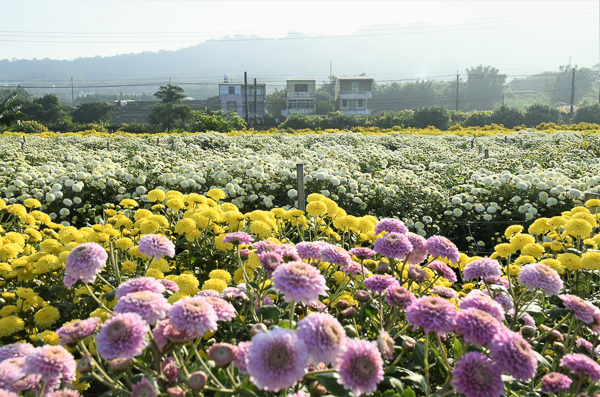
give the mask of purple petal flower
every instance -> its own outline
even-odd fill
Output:
[[[372,393],[377,389],[377,385],[383,380],[383,361],[377,346],[376,342],[354,338],[347,339],[343,350],[334,363],[334,367],[340,376],[339,383],[343,385],[345,389],[350,390],[358,396],[364,394],[368,394]]]
[[[321,246],[315,242],[301,242],[296,245],[297,252],[301,259],[307,260],[309,259],[320,260],[320,252]]]
[[[317,364],[321,362],[328,364],[334,361],[344,344],[346,339],[345,331],[337,319],[326,313],[312,313],[298,322],[297,336],[304,341],[308,352],[310,361]]]
[[[397,279],[390,275],[374,275],[365,279],[364,283],[366,288],[370,290],[375,293],[379,293],[384,291],[389,287],[399,285]]]
[[[240,342],[237,347],[237,352],[236,357],[234,362],[234,366],[238,368],[242,374],[247,373],[246,356],[249,348],[252,343],[251,341],[249,342]]]
[[[382,232],[392,233],[393,232],[403,234],[407,234],[408,230],[403,222],[397,219],[391,218],[384,218],[379,221],[375,227],[374,232],[376,236]]]
[[[161,279],[157,281],[165,287],[165,289],[168,289],[174,292],[178,292],[180,288],[179,287],[175,281],[165,279]]]
[[[595,361],[589,357],[583,354],[576,353],[572,353],[564,356],[561,360],[560,365],[569,369],[570,373],[574,375],[580,375],[587,376],[594,382],[600,382],[600,365]]]
[[[541,263],[535,263],[523,266],[519,274],[519,282],[527,286],[530,290],[534,290],[540,288],[544,290],[546,296],[558,295],[563,286],[563,282],[559,274],[553,269]]]
[[[384,256],[399,260],[403,260],[410,254],[413,249],[413,247],[408,237],[404,234],[394,232],[390,232],[383,235],[376,240],[374,246],[374,250]]]
[[[412,280],[416,282],[421,282],[426,280],[427,278],[427,272],[424,270],[418,265],[410,265],[408,271],[408,277]]]
[[[543,392],[556,394],[561,391],[569,388],[572,384],[572,380],[567,376],[556,372],[552,372],[545,375],[542,379],[542,387],[540,390]]]
[[[434,332],[443,335],[453,331],[456,325],[457,312],[454,306],[444,299],[436,297],[421,297],[414,302],[406,309],[406,320],[414,325],[413,330],[415,330],[419,327],[423,327],[425,333]]]
[[[368,269],[365,268],[359,263],[352,261],[352,262],[346,265],[341,266],[340,269],[342,271],[346,274],[355,277],[361,273],[365,275],[368,274]]]
[[[76,247],[69,253],[65,266],[65,274],[64,283],[66,287],[70,289],[74,283],[80,280],[85,283],[93,283],[97,275],[105,266],[108,255],[105,249],[96,243],[91,242],[82,244]]]
[[[509,288],[510,287],[510,283],[509,282],[506,278],[499,276],[490,276],[492,277],[488,277],[484,280],[489,284],[498,284],[504,286],[505,288]]]
[[[12,344],[8,345],[0,346],[0,362],[11,358],[24,357],[34,350],[34,348],[31,344],[27,343],[18,343],[16,344]]]
[[[490,346],[491,354],[491,358],[498,366],[500,371],[509,373],[516,379],[522,381],[528,381],[535,375],[538,364],[537,360],[529,343],[518,333],[505,329],[497,333],[492,340]]]
[[[432,294],[435,294],[447,299],[458,299],[458,294],[454,289],[442,286],[435,286],[431,291]]]
[[[56,331],[57,335],[61,338],[60,345],[73,347],[80,341],[89,337],[96,332],[97,332],[101,322],[100,318],[92,317],[85,320],[77,320],[67,324],[60,328]]]
[[[454,263],[458,263],[460,255],[458,249],[451,241],[446,238],[442,236],[433,236],[427,239],[426,246],[427,252],[434,258],[445,258],[450,261]]]
[[[256,249],[256,253],[257,255],[264,252],[275,252],[279,251],[279,245],[276,243],[268,240],[265,240],[252,244],[252,248]]]
[[[119,313],[114,315],[102,325],[99,333],[96,337],[96,342],[98,353],[105,359],[110,359],[121,358],[130,359],[141,354],[143,350],[148,344],[146,339],[146,335],[149,331],[149,327],[139,314],[135,313]]]
[[[128,294],[135,292],[147,291],[159,294],[162,294],[165,290],[165,286],[159,281],[151,277],[136,277],[128,280],[122,283],[116,290],[115,295],[118,299]]]
[[[284,294],[284,300],[287,302],[294,301],[309,304],[318,300],[319,295],[325,295],[327,288],[324,276],[314,267],[302,262],[289,262],[279,266],[273,273],[273,280],[276,288]]]
[[[268,277],[272,277],[273,273],[282,262],[282,258],[279,252],[273,251],[267,251],[265,252],[258,253],[258,257],[260,262]]]
[[[463,355],[456,367],[452,372],[454,377],[451,383],[458,392],[466,395],[466,397],[496,397],[504,394],[504,383],[501,378],[501,373],[489,359],[483,354],[476,352],[470,352]]]
[[[132,390],[131,397],[154,397],[158,396],[158,392],[156,388],[148,379],[144,377],[141,381],[133,385],[132,386]]]
[[[385,289],[385,298],[388,305],[392,307],[396,306],[401,309],[405,309],[416,300],[414,294],[407,289],[398,285],[399,284],[391,285]]]
[[[599,309],[591,303],[576,296],[572,295],[565,294],[559,296],[563,301],[566,308],[570,311],[580,320],[587,324],[594,323],[595,319],[594,315]]]
[[[175,256],[175,247],[169,238],[161,235],[153,234],[143,235],[138,244],[138,252],[150,258],[154,258],[157,262],[164,256],[171,257],[171,258]]]
[[[218,319],[216,312],[210,302],[204,297],[195,296],[190,298],[179,300],[173,304],[169,312],[170,321],[175,330],[180,332],[184,331],[191,335],[199,336],[204,334],[209,331],[215,331],[218,327],[217,323]]]
[[[164,319],[171,306],[163,295],[148,291],[141,291],[127,294],[118,300],[117,304],[114,309],[114,312],[119,313],[137,313],[149,324],[153,325],[159,320]]]
[[[467,296],[460,301],[459,306],[462,311],[462,309],[475,308],[484,311],[490,314],[500,321],[504,321],[505,311],[501,304],[495,301],[491,298],[480,291],[476,290],[470,292]]]
[[[225,243],[230,243],[236,245],[245,244],[249,244],[254,240],[253,237],[246,233],[242,232],[235,232],[233,233],[229,233],[223,237],[222,242]]]
[[[345,265],[349,264],[352,261],[350,255],[341,247],[336,246],[329,244],[323,244],[320,250],[320,254],[321,260],[328,262],[332,264]]]
[[[428,255],[426,245],[427,240],[423,237],[417,234],[410,232],[409,231],[406,235],[413,248],[412,252],[408,258],[408,264],[419,264],[426,260]]]
[[[306,367],[308,363],[308,353],[304,342],[298,337],[294,331],[276,328],[272,330],[256,334],[252,339],[252,343],[249,347],[246,356],[246,365],[251,380],[260,390],[277,391],[284,388],[293,386],[304,377]]]
[[[447,279],[449,282],[454,283],[457,281],[457,277],[454,271],[447,265],[441,261],[434,261],[426,266],[435,271],[439,275]]]
[[[470,262],[466,265],[463,271],[463,277],[465,281],[473,279],[482,278],[484,279],[489,277],[496,276],[501,276],[502,272],[502,268],[500,264],[497,260],[486,257],[485,258],[477,259]]]
[[[489,313],[473,308],[458,311],[457,319],[456,332],[464,336],[464,340],[467,342],[473,343],[480,347],[490,342],[496,333],[503,329],[503,325]]]
[[[348,255],[354,256],[360,259],[371,259],[375,254],[376,256],[376,252],[366,247],[355,247],[348,251]]]
[[[41,376],[40,380],[44,383],[53,380],[62,381],[67,383],[75,380],[76,376],[75,372],[76,368],[76,363],[72,354],[67,351],[64,347],[58,346],[44,345],[33,350],[25,359],[25,363],[24,372],[28,374],[36,374]]]
[[[228,302],[224,300],[219,297],[206,297],[205,300],[211,304],[217,316],[218,321],[230,321],[237,316],[236,315],[235,308]]]

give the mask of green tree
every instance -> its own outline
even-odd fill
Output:
[[[450,113],[447,109],[440,107],[425,107],[414,112],[414,121],[417,128],[427,128],[428,126],[432,126],[441,130],[445,130],[449,127],[451,119],[450,117]]]
[[[111,112],[113,108],[109,104],[100,102],[89,102],[87,103],[83,103],[73,110],[72,114],[72,118],[73,122],[78,123],[96,123],[98,122],[105,123],[110,121]]]
[[[551,105],[556,106],[562,106],[569,105],[571,100],[571,90],[573,74],[573,67],[570,65],[564,65],[559,67],[559,71],[548,74],[545,81],[545,86]],[[579,68],[575,64],[575,82],[574,103],[577,104],[587,96],[597,98],[595,91],[597,79],[597,74],[593,69],[587,68]]]
[[[170,84],[165,86],[160,86],[158,91],[153,95],[161,101],[153,107],[148,119],[151,124],[163,130],[178,128],[185,128],[188,123],[193,119],[193,114],[192,109],[188,106],[183,104],[183,99],[185,98],[184,89],[178,86]]]
[[[536,127],[540,124],[545,122],[550,123],[561,124],[561,114],[559,110],[555,108],[548,105],[540,104],[535,104],[526,108],[525,118],[524,123],[529,127]]]
[[[47,126],[63,128],[68,127],[72,122],[70,116],[70,108],[60,103],[57,95],[47,94],[40,98],[36,98],[30,102],[24,102],[22,106],[22,111],[29,119],[43,124]]]
[[[277,118],[281,118],[281,111],[287,109],[287,103],[286,99],[287,91],[285,88],[281,90],[275,88],[274,92],[268,95],[266,101],[266,111],[274,117]]]
[[[214,111],[208,108],[202,109],[204,110],[194,112],[195,123],[193,128],[194,132],[204,132],[208,131],[223,132],[228,132],[232,131],[237,127],[245,128],[247,125],[245,121],[233,111],[227,113],[222,110],[218,110]]]
[[[524,124],[524,116],[523,112],[519,109],[514,108],[507,106],[503,105],[494,111],[491,118],[491,122],[497,124],[502,124],[506,128],[511,129],[515,127]]]
[[[17,100],[18,96],[16,92],[13,92],[13,94],[8,96],[8,97],[0,102],[0,125],[9,125],[14,122],[18,120],[24,116],[20,111],[21,107]]]
[[[572,120],[573,123],[578,123],[583,122],[600,124],[600,104],[594,104],[588,106],[580,107],[575,113]]]
[[[492,110],[496,104],[502,101],[502,95],[504,90],[504,86],[507,76],[499,73],[499,69],[489,66],[484,66],[480,65],[474,68],[467,69],[467,80],[464,94],[459,94],[460,101],[465,104],[466,110]]]

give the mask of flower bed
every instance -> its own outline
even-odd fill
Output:
[[[598,338],[600,315],[597,298],[600,263],[599,200],[591,200],[551,218],[535,216],[527,231],[519,224],[508,226],[489,257],[467,256],[444,236],[421,237],[399,220],[350,215],[322,194],[308,195],[307,211],[277,208],[244,212],[224,200],[225,192],[214,188],[205,196],[156,189],[147,193],[148,203],[123,198],[118,209],[104,209],[99,223],[81,228],[59,225],[39,209],[42,203],[30,198],[21,205],[0,203],[0,270],[2,297],[0,312],[0,394],[76,396],[82,393],[141,396],[243,395],[355,395],[394,396],[463,394],[470,397],[541,393],[593,394],[600,379]]]

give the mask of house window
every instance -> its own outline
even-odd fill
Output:
[[[235,94],[235,86],[229,86],[228,89],[228,93],[231,94]]]
[[[308,84],[295,84],[295,92],[308,92]]]
[[[348,101],[346,100],[342,100],[342,107],[344,108],[348,107]]]
[[[262,87],[257,87],[257,95],[261,95],[263,94],[262,91]]]
[[[360,99],[358,101],[358,107],[362,108],[363,106],[363,101],[364,100]]]
[[[249,112],[254,113],[255,109],[254,111],[255,105],[254,107],[255,103],[254,102],[250,102],[248,103],[249,111]]]
[[[359,91],[359,86],[358,82],[351,82],[351,91],[355,92]]]
[[[227,111],[230,111],[237,112],[237,102],[235,101],[227,101]]]

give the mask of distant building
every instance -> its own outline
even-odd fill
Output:
[[[115,105],[126,106],[130,104],[133,104],[137,101],[133,100],[116,100],[112,102]]]
[[[221,104],[221,109],[225,111],[233,111],[243,118],[245,117],[245,107],[244,109],[245,99],[243,93],[244,84],[224,83],[219,84],[219,93]],[[266,89],[266,84],[257,84],[256,101],[256,107],[254,101],[254,84],[248,84],[248,91],[247,96],[249,108],[248,109],[249,119],[254,120],[255,118],[263,120],[265,115]]]
[[[374,78],[367,76],[341,76],[337,78],[335,89],[335,109],[346,115],[370,115],[372,111],[368,109],[368,99],[372,99]]]
[[[286,87],[287,95],[286,100],[288,109],[280,111],[282,116],[287,117],[293,114],[313,115],[316,114],[316,100],[315,96],[316,88],[316,78],[290,78],[286,80]]]

